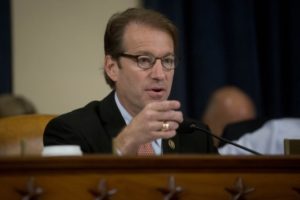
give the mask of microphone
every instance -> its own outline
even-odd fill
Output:
[[[180,128],[184,130],[183,133],[191,133],[195,130],[198,130],[203,132],[212,137],[216,138],[221,141],[225,143],[227,143],[242,149],[255,155],[263,155],[260,153],[255,151],[244,146],[242,146],[229,140],[222,137],[220,137],[212,133],[207,130],[196,125],[196,122],[193,122],[193,120],[189,121],[190,120],[185,120],[180,124],[181,126]]]

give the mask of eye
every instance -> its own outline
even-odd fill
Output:
[[[175,60],[174,62],[175,58],[173,57],[167,57],[163,58],[164,65],[165,64],[167,65],[170,66],[174,65]]]
[[[146,68],[151,66],[153,61],[153,59],[151,57],[147,56],[139,56],[138,59],[138,64],[143,67],[147,67]]]

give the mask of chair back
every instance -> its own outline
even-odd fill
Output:
[[[300,155],[300,139],[284,139],[284,154],[287,155]]]
[[[4,118],[0,118],[0,156],[9,155],[40,155],[42,151],[43,147],[43,133],[45,128],[47,124],[51,119],[55,117],[55,115],[33,114],[31,115],[18,115]]]

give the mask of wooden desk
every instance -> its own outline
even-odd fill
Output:
[[[95,156],[71,157],[0,157],[0,199],[10,200],[22,198],[21,189],[26,194],[27,188],[33,185],[32,190],[38,192],[42,187],[43,193],[37,197],[42,200],[73,199],[87,200],[97,199],[97,194],[104,193],[108,191],[112,192],[117,191],[109,198],[101,198],[114,200],[137,199],[159,199],[206,200],[210,199],[217,200],[240,199],[257,200],[300,200],[300,157],[296,156],[281,157],[277,156],[272,157],[258,156],[239,157],[217,156],[170,156],[146,158],[138,157]],[[162,191],[171,192],[178,195],[164,196]],[[247,194],[238,198],[240,190]]]

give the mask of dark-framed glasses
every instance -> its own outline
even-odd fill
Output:
[[[174,55],[169,55],[162,57],[156,57],[152,55],[134,55],[125,53],[121,53],[117,55],[120,57],[124,57],[132,59],[135,61],[136,61],[138,67],[145,70],[152,68],[156,62],[156,60],[160,60],[162,65],[165,70],[171,70],[175,69],[176,64],[176,60]]]

